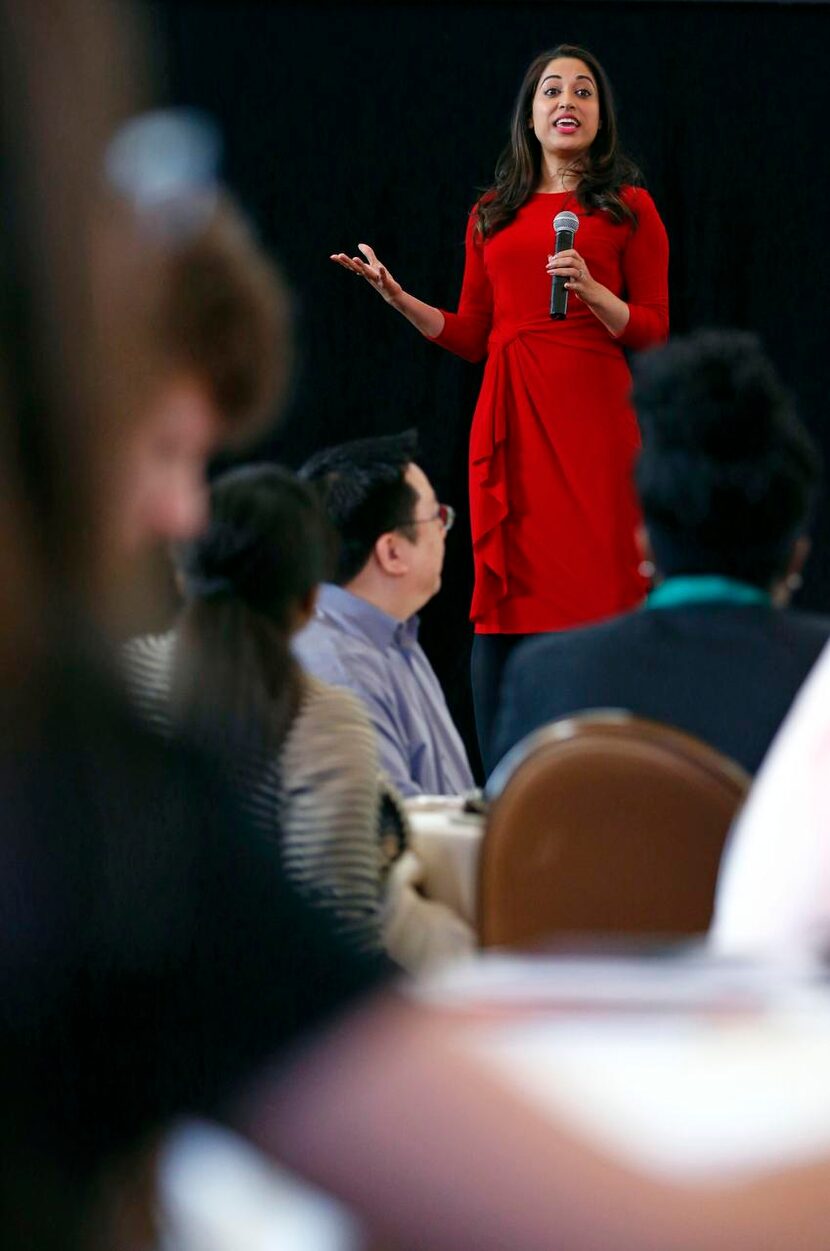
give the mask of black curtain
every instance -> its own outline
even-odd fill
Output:
[[[829,8],[820,4],[684,3],[272,4],[203,2],[151,5],[170,102],[201,106],[217,118],[227,139],[226,175],[284,266],[293,288],[299,329],[299,366],[283,424],[258,452],[296,466],[317,447],[348,438],[418,426],[423,462],[441,498],[456,505],[461,519],[449,543],[443,591],[424,612],[423,638],[463,732],[473,738],[467,677],[471,564],[466,504],[466,442],[480,371],[427,343],[360,280],[331,264],[328,254],[367,241],[407,289],[438,306],[455,307],[462,272],[465,217],[479,189],[489,184],[522,73],[535,53],[562,41],[583,44],[600,57],[614,84],[624,145],[641,166],[671,236],[672,331],[707,325],[737,326],[756,330],[798,398],[800,411],[828,455],[830,358],[824,306],[830,291],[830,263],[826,241]],[[800,604],[830,611],[830,513],[821,507]]]

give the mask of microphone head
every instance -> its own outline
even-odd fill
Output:
[[[575,214],[569,211],[564,211],[557,214],[553,220],[553,228],[556,233],[565,231],[576,233],[579,227],[579,219]]]

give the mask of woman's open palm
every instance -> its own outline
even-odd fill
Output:
[[[393,303],[402,293],[402,288],[376,256],[373,250],[369,245],[362,243],[357,246],[366,259],[358,256],[350,257],[346,253],[332,254],[330,259],[351,272],[362,276],[388,303]]]

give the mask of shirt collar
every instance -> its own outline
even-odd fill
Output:
[[[418,640],[419,618],[415,615],[402,622],[370,603],[342,587],[324,582],[319,591],[316,614],[320,618],[328,618],[352,633],[360,633],[379,648],[394,646],[405,648],[414,646]]]
[[[771,604],[771,595],[757,586],[719,575],[682,575],[668,578],[648,595],[645,606],[649,609],[674,607],[685,604],[707,602],[723,602],[735,604]]]

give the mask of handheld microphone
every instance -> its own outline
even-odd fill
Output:
[[[553,226],[555,233],[555,254],[573,247],[575,234],[579,227],[579,218],[573,213],[566,210],[557,214],[553,220]],[[565,286],[566,278],[562,276],[553,276],[552,281],[550,307],[550,318],[555,319],[566,319],[569,293]]]

